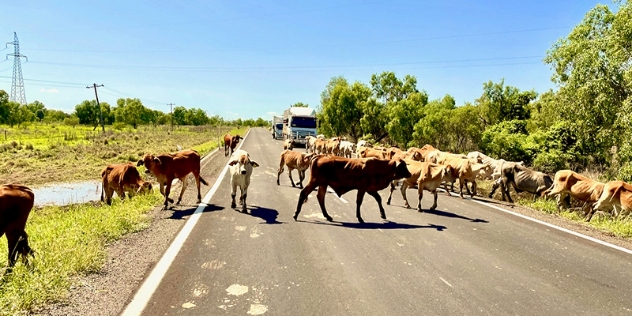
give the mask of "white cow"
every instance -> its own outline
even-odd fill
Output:
[[[356,144],[345,140],[344,140],[340,142],[340,156],[348,158],[352,158],[352,154],[355,153],[356,149]]]
[[[229,165],[231,192],[231,199],[232,197],[231,207],[236,209],[236,204],[235,200],[237,187],[239,187],[241,195],[240,198],[240,205],[242,205],[242,212],[247,212],[247,207],[246,200],[248,187],[250,183],[250,179],[253,168],[260,166],[256,162],[250,159],[248,152],[240,149],[234,152],[231,157],[228,164]]]

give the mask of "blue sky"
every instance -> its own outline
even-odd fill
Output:
[[[279,113],[295,102],[304,102],[315,108],[320,102],[320,95],[332,77],[342,76],[351,82],[359,81],[368,85],[372,74],[393,70],[399,79],[410,73],[418,79],[418,89],[427,91],[431,100],[451,94],[459,105],[473,101],[481,95],[484,82],[505,79],[505,83],[526,90],[542,92],[555,87],[550,80],[552,70],[541,61],[555,40],[567,35],[598,2],[581,0],[535,1],[403,1],[356,0],[303,2],[299,1],[65,1],[25,1],[4,1],[0,26],[0,42],[12,42],[14,30],[19,37],[21,52],[29,58],[22,66],[27,102],[39,100],[49,108],[70,112],[83,100],[94,99],[94,91],[85,88],[92,83],[103,84],[105,88],[99,88],[99,99],[114,105],[119,97],[137,97],[148,107],[168,112],[168,103],[204,109],[209,115],[219,115],[229,119],[267,117],[274,112]],[[13,60],[0,61],[0,89],[10,92]],[[14,47],[10,46],[1,53],[12,53]]]

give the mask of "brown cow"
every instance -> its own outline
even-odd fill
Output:
[[[132,163],[128,163],[124,164],[111,164],[105,167],[101,172],[102,184],[101,201],[105,201],[109,205],[111,205],[111,200],[114,192],[116,192],[122,201],[125,197],[125,192],[127,192],[130,198],[135,194],[140,194],[148,192],[152,190],[152,186],[150,182],[146,182],[141,178],[140,174],[136,168]]]
[[[224,143],[225,157],[227,157],[233,153],[240,139],[244,139],[241,136],[237,135],[232,136],[229,132],[224,137]],[[230,153],[229,151],[230,148]]]
[[[26,222],[34,204],[34,194],[31,189],[25,186],[16,184],[0,185],[0,238],[6,233],[8,244],[8,261],[9,267],[8,272],[15,265],[18,255],[22,255],[23,262],[27,264],[29,255],[34,256],[34,252],[30,247],[28,243],[28,236],[25,230]]]
[[[201,181],[204,185],[208,185],[206,181],[200,176],[200,154],[193,150],[186,150],[172,154],[165,154],[154,156],[150,154],[146,154],[143,159],[138,161],[138,166],[145,165],[147,172],[151,172],[156,177],[160,187],[160,191],[165,197],[164,207],[167,208],[169,202],[173,203],[173,199],[169,198],[172,181],[177,178],[182,182],[182,188],[177,204],[181,202],[183,194],[187,186],[186,176],[191,172],[195,178],[198,191],[198,203],[201,203],[200,183]]]
[[[468,159],[459,158],[458,156],[452,156],[448,155],[442,157],[442,164],[451,166],[452,170],[453,178],[451,182],[453,191],[454,181],[458,178],[459,182],[460,193],[459,194],[460,198],[463,198],[463,187],[465,186],[467,192],[473,198],[476,193],[477,188],[476,181],[476,175],[472,169],[473,162]],[[472,182],[472,190],[471,192],[466,182]],[[446,191],[448,191],[449,196],[449,192],[446,184]]]
[[[359,149],[358,154],[360,158],[369,158],[373,157],[379,159],[387,159],[387,154],[386,150],[376,149],[374,148],[364,147]]]
[[[304,188],[302,183],[305,177],[305,171],[309,168],[311,160],[312,154],[307,154],[288,150],[284,150],[280,156],[280,165],[278,170],[277,181],[277,185],[281,185],[279,179],[284,170],[284,166],[288,166],[288,173],[293,187],[296,187],[292,177],[292,171],[297,168],[299,175],[299,180],[298,184],[300,188]]]
[[[589,214],[590,216],[596,210],[604,210],[608,208],[612,208],[616,211],[618,210],[618,216],[629,215],[632,208],[632,185],[622,181],[610,181],[604,185],[602,194]],[[590,221],[590,217],[586,220]]]
[[[329,185],[339,197],[354,189],[358,190],[356,201],[356,215],[359,222],[364,222],[361,216],[360,208],[365,192],[374,197],[379,206],[381,218],[386,219],[385,213],[378,191],[387,187],[392,180],[411,177],[404,161],[384,160],[369,158],[346,158],[331,156],[314,156],[312,160],[310,171],[310,179],[305,188],[301,190],[296,211],[293,217],[296,221],[303,205],[307,200],[307,196],[318,186],[317,198],[323,215],[328,221],[332,221],[325,208],[325,195]]]
[[[449,182],[452,181],[452,167],[448,165],[445,166],[428,162],[422,162],[406,159],[406,163],[411,175],[411,177],[404,179],[402,183],[401,190],[402,196],[405,202],[404,207],[410,208],[406,195],[406,188],[417,185],[419,200],[417,207],[418,211],[422,213],[421,203],[424,189],[434,194],[434,203],[430,210],[436,209],[437,205],[437,190],[443,181]],[[391,183],[391,188],[387,203],[390,205],[392,194],[395,189],[397,179]]]
[[[552,187],[547,192],[548,196],[557,196],[557,203],[558,209],[571,207],[569,206],[567,197],[569,196],[584,203],[582,210],[585,217],[586,221],[590,221],[593,214],[592,206],[600,199],[604,190],[604,183],[598,182],[570,170],[560,170],[555,175]]]

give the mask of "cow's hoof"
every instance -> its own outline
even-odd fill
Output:
[[[181,201],[180,199],[175,203],[178,205],[180,205]]]
[[[408,209],[411,208],[409,204],[405,204],[404,207]]]
[[[232,202],[231,204],[231,208],[236,208],[236,206],[237,206],[235,202]]]
[[[170,203],[174,203],[174,200],[170,198],[167,198],[168,202]]]
[[[364,222],[365,221],[361,218],[358,218],[358,222],[363,224]]]
[[[280,183],[281,182],[277,181],[277,185],[280,185]]]
[[[247,208],[243,208],[242,211],[242,213],[247,213]]]
[[[418,212],[421,213],[423,213],[424,212],[422,208],[418,208]]]
[[[201,203],[201,199],[198,199],[197,202],[199,205]]]
[[[296,187],[294,183],[292,183],[292,187]]]
[[[388,205],[390,205],[390,200],[387,200],[386,203]]]
[[[293,218],[296,222],[297,221],[297,217],[299,216],[295,215],[294,214]]]

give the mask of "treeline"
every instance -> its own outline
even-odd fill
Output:
[[[416,78],[408,75],[399,79],[392,71],[371,75],[369,84],[358,82],[352,84],[340,76],[333,78],[322,93],[318,112],[321,132],[327,135],[346,135],[355,139],[370,139],[404,147],[431,144],[443,150],[461,153],[478,150],[498,158],[525,162],[545,172],[554,172],[560,169],[582,170],[596,167],[608,177],[632,181],[632,131],[630,127],[632,116],[632,20],[632,4],[624,1],[617,3],[617,11],[611,11],[607,5],[599,5],[587,13],[582,22],[576,26],[568,36],[557,41],[547,52],[544,61],[554,70],[552,78],[558,89],[541,93],[531,90],[524,90],[505,84],[504,80],[484,83],[481,97],[458,107],[450,95],[431,100],[426,92],[418,88]]]
[[[178,106],[173,109],[173,114],[146,108],[138,98],[117,99],[117,105],[113,107],[106,102],[99,102],[101,112],[100,114],[96,100],[86,100],[75,106],[75,111],[69,114],[59,110],[47,109],[44,104],[38,101],[25,105],[10,101],[8,95],[4,90],[0,90],[0,124],[15,125],[19,126],[25,123],[37,121],[42,122],[62,122],[68,125],[75,125],[82,124],[97,127],[100,123],[100,115],[102,115],[105,125],[131,126],[135,128],[139,125],[170,125],[173,119],[173,125],[233,125],[259,127],[268,126],[269,122],[261,118],[244,120],[240,119],[232,120],[227,120],[217,115],[209,117],[204,110],[197,108],[188,109],[182,106]]]

